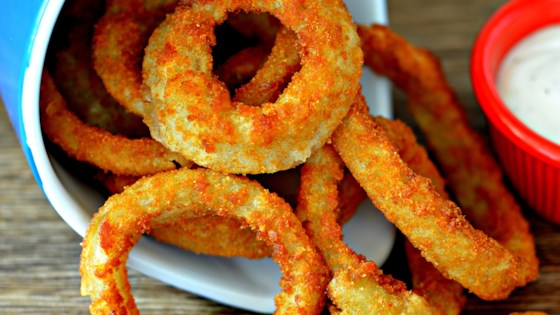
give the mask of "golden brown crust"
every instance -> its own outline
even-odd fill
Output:
[[[261,67],[266,59],[268,51],[264,46],[257,46],[255,47],[250,47],[243,49],[229,58],[223,63],[216,67],[215,72],[219,79],[224,82],[229,89],[233,90],[244,84],[254,76]]]
[[[413,247],[409,241],[405,241],[405,246],[409,267],[412,277],[413,291],[418,294],[424,297],[434,308],[438,309],[441,314],[452,315],[460,314],[463,307],[466,302],[466,297],[464,293],[464,288],[457,282],[446,278],[430,263],[423,258],[420,251]],[[449,197],[445,189],[445,182],[434,164],[431,162],[425,149],[416,142],[416,138],[412,130],[407,125],[400,121],[387,119],[380,117],[375,117],[376,121],[394,145],[403,161],[417,174],[431,179],[437,192],[444,198]]]
[[[474,229],[463,216],[460,209],[452,202],[440,196],[435,190],[431,181],[412,172],[398,155],[394,146],[387,138],[382,130],[370,116],[365,113],[352,110],[333,135],[332,140],[336,149],[353,175],[366,191],[373,202],[408,238],[415,247],[421,250],[423,256],[447,277],[456,280],[481,298],[490,300],[506,298],[513,289],[535,279],[536,275],[523,260],[480,231]],[[357,102],[364,102],[362,97]]]
[[[292,77],[301,67],[300,60],[296,46],[297,41],[296,34],[283,26],[278,33],[271,52],[263,66],[248,83],[235,90],[234,101],[242,102],[249,105],[259,105],[269,102],[275,102],[286,86],[289,84]]]
[[[529,229],[529,224],[523,216],[520,206],[504,185],[502,171],[493,156],[492,152],[480,135],[470,128],[464,111],[446,80],[437,58],[429,51],[414,46],[388,28],[380,25],[359,26],[358,30],[363,42],[365,64],[381,75],[387,76],[401,89],[406,93],[410,104],[409,109],[425,136],[430,150],[432,150],[446,178],[450,188],[465,214],[475,227],[487,233],[528,262],[529,266],[527,272],[533,275],[538,274],[538,259],[536,255],[534,239]]]
[[[199,217],[180,220],[156,227],[151,230],[150,235],[159,241],[174,245],[185,250],[200,254],[211,255],[225,257],[242,257],[250,259],[259,259],[272,256],[272,249],[264,241],[257,239],[257,234],[243,223],[236,219],[214,215],[208,215]]]
[[[182,169],[143,178],[120,194],[112,196],[94,216],[83,242],[80,269],[82,276],[81,291],[83,295],[90,295],[92,302],[90,310],[93,314],[134,314],[138,312],[131,294],[126,271],[127,255],[143,233],[149,232],[152,228],[176,219],[189,218],[211,214],[234,218],[246,222],[273,250],[273,259],[279,263],[283,275],[280,284],[283,289],[276,297],[277,314],[320,314],[325,302],[325,288],[329,278],[329,271],[320,255],[305,233],[300,223],[288,204],[274,194],[268,192],[257,183],[246,178],[221,174],[210,170],[200,169],[194,170]]]
[[[272,256],[272,250],[266,243],[257,238],[257,234],[242,222],[233,218],[214,215],[207,215],[194,218],[182,218],[167,223],[163,223],[151,229],[149,235],[159,241],[176,246],[182,249],[196,253],[226,257],[242,257],[250,259],[258,259]],[[111,195],[122,193],[127,187],[135,183],[140,177],[116,175],[111,173],[100,172],[94,177],[107,191]]]
[[[70,156],[80,161],[87,162],[98,167],[104,171],[122,175],[143,176],[177,168],[176,162],[186,166],[191,164],[181,156],[171,152],[151,138],[130,139],[120,135],[114,135],[107,131],[84,123],[67,109],[66,103],[58,91],[50,75],[45,71],[41,82],[40,99],[41,127],[52,142],[58,145]]]
[[[258,259],[271,256],[272,250],[267,244],[256,237],[256,233],[249,228],[242,222],[235,219],[213,215],[209,215],[200,217],[178,220],[154,228],[150,231],[150,235],[159,241],[174,245],[180,248],[197,253],[225,257],[243,257],[251,259]],[[357,207],[367,196],[363,190],[348,171],[338,185],[340,211],[338,220],[341,225],[349,220],[355,212]],[[296,197],[299,180],[299,170],[294,169],[286,172],[256,176],[256,180],[271,191],[279,195],[289,202]],[[101,172],[95,177],[111,195],[123,192],[126,187],[131,185],[139,179],[138,177],[114,175],[110,173]]]
[[[259,259],[272,256],[272,250],[266,243],[257,238],[257,234],[242,222],[233,218],[223,217],[216,215],[206,215],[198,217],[178,219],[168,223],[163,223],[151,229],[149,235],[157,240],[195,253],[225,257],[242,257],[250,259]],[[110,195],[122,193],[127,187],[138,181],[140,177],[117,175],[100,171],[94,177]]]
[[[505,229],[496,232],[513,253],[471,226],[443,190],[443,180],[406,125],[369,116],[364,100],[358,96],[361,53],[355,27],[341,0],[283,1],[281,7],[267,2],[230,0],[183,1],[176,12],[157,28],[147,47],[143,83],[138,64],[149,35],[177,0],[108,0],[106,15],[97,26],[95,59],[98,70],[126,107],[145,116],[155,137],[182,155],[171,153],[153,139],[141,139],[141,149],[125,138],[109,138],[95,129],[87,129],[67,111],[52,82],[45,78],[41,93],[41,112],[46,134],[63,132],[52,139],[79,159],[93,159],[108,171],[126,175],[111,175],[110,188],[121,193],[110,198],[94,217],[84,240],[81,265],[83,294],[92,295],[92,314],[138,314],[126,275],[127,254],[143,233],[198,253],[255,258],[273,255],[283,270],[282,291],[276,298],[279,314],[320,313],[324,305],[327,282],[333,312],[365,314],[376,312],[458,314],[464,302],[463,288],[453,278],[484,299],[500,299],[537,276],[533,267],[514,253],[533,253],[522,223],[520,233]],[[439,111],[456,102],[432,54],[403,44],[392,34],[359,27],[364,47],[394,48],[394,57],[371,53],[367,62],[377,64],[412,98],[411,110],[422,124],[438,122],[459,124],[452,136],[465,136],[469,145],[480,140],[463,128],[464,114],[452,108],[448,114]],[[236,90],[233,101],[224,82],[217,82],[210,53],[216,39],[212,30],[229,15],[247,11],[255,12],[253,23],[266,23],[272,15],[285,25],[276,38],[274,49],[253,80]],[[343,243],[341,227],[365,196],[360,183],[380,210],[412,241],[406,247],[415,286],[413,292]],[[304,161],[297,213],[311,241],[285,201],[248,178],[218,172],[250,174],[290,169]],[[185,160],[184,156],[196,156],[200,164],[217,169],[177,170],[139,179],[139,164],[155,173],[153,164],[154,144],[163,150],[154,155],[175,167],[174,160]],[[225,65],[223,69],[246,79],[261,65],[265,55],[258,51],[246,73]],[[492,231],[498,226],[483,208],[473,219],[492,221],[482,228]],[[278,30],[273,27],[255,35],[270,45]],[[486,162],[476,165],[492,176],[496,174]],[[96,143],[95,153],[85,150],[81,142]],[[456,147],[446,143],[441,150],[451,150],[453,159]],[[481,197],[469,195],[467,203]],[[345,163],[351,173],[344,174]],[[329,144],[331,136],[336,152]]]
[[[141,63],[144,49],[153,30],[164,18],[166,14],[172,12],[178,0],[145,1],[129,0],[122,1],[108,1],[105,14],[97,23],[95,29],[93,47],[93,60],[94,66],[110,94],[123,106],[131,112],[143,117],[148,114],[150,105],[145,100],[142,80]]]
[[[343,314],[370,314],[374,313],[401,314],[433,314],[433,310],[423,298],[406,290],[406,285],[388,275],[384,275],[374,262],[366,260],[364,256],[357,254],[343,242],[342,229],[338,217],[338,192],[337,185],[343,179],[344,166],[343,162],[331,146],[327,145],[313,154],[301,168],[301,183],[298,195],[298,206],[296,210],[297,217],[301,220],[312,240],[319,249],[333,273],[333,277],[328,287],[328,296],[335,307]]]

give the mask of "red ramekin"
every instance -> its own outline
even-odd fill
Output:
[[[560,224],[560,146],[544,138],[528,128],[508,110],[502,101],[496,89],[495,78],[500,64],[508,51],[520,40],[539,28],[560,22],[560,0],[511,0],[495,12],[483,27],[477,38],[473,49],[471,61],[471,78],[475,94],[481,107],[487,118],[490,136],[496,152],[507,175],[522,198],[542,217],[553,223]]]

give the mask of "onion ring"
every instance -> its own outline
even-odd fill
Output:
[[[242,257],[250,259],[259,259],[272,256],[272,249],[264,242],[256,238],[256,234],[242,223],[234,219],[212,215],[183,220],[159,227],[154,227],[149,234],[159,241],[174,245],[185,250],[197,253],[225,257]],[[348,172],[338,184],[339,204],[338,222],[342,225],[352,217],[358,206],[367,196],[363,190],[351,175]],[[289,174],[276,173],[268,175],[259,175],[256,179],[261,185],[280,196],[290,204],[292,197],[292,187],[296,195],[299,179],[292,179],[293,173],[286,170]],[[298,176],[300,171],[295,170]]]
[[[429,147],[433,152],[449,184],[450,188],[465,214],[472,224],[494,238],[528,262],[530,267],[528,271],[534,278],[538,273],[538,262],[533,235],[519,205],[503,183],[503,172],[494,158],[491,150],[480,135],[469,126],[467,116],[446,80],[437,58],[428,51],[414,46],[386,27],[379,25],[359,26],[359,33],[363,40],[363,48],[365,52],[365,64],[381,75],[387,76],[401,89],[405,92],[409,101],[409,109],[425,136]]]
[[[180,248],[194,253],[224,257],[243,257],[249,259],[260,259],[272,256],[272,248],[268,246],[266,242],[257,238],[257,234],[243,223],[233,218],[223,217],[216,215],[207,215],[194,218],[187,218],[164,224],[155,227],[150,231],[149,235],[162,242],[176,246]]]
[[[232,218],[209,215],[205,216],[177,221],[152,228],[149,234],[157,240],[195,253],[225,257],[242,257],[250,259],[259,259],[272,256],[272,249],[264,242],[258,239],[255,232],[248,228],[241,222]],[[339,205],[340,211],[338,220],[342,226],[353,216],[358,206],[367,196],[349,172],[345,172],[343,179],[338,183]],[[294,170],[294,172],[288,171],[283,174],[277,173],[269,175],[259,175],[256,179],[263,186],[273,192],[278,194],[290,203],[293,193],[295,199],[299,182],[299,170]],[[104,173],[97,174],[96,178],[111,195],[123,192],[126,187],[131,185],[139,179],[138,177],[120,176]],[[297,173],[297,179],[292,178],[295,174],[291,173]],[[279,192],[278,188],[284,190]]]
[[[150,1],[136,0],[127,0],[123,1],[108,1],[105,13],[98,22],[95,28],[93,46],[93,65],[104,83],[107,90],[117,101],[129,111],[142,117],[146,116],[149,111],[144,95],[144,88],[142,82],[142,73],[139,65],[142,60],[143,50],[153,29],[163,20],[166,14],[172,12],[178,0],[154,0]]]
[[[295,0],[284,0],[281,5],[256,1],[206,1],[202,4],[181,5],[154,31],[146,48],[143,67],[145,83],[148,87],[153,101],[153,114],[145,118],[153,137],[172,150],[181,153],[199,165],[225,172],[247,174],[268,173],[291,168],[304,162],[314,150],[322,146],[345,115],[359,88],[359,78],[361,73],[362,53],[352,20],[342,1],[311,1],[304,4]],[[299,51],[302,56],[302,70],[298,72],[276,102],[263,104],[259,107],[233,102],[225,85],[211,74],[212,62],[209,48],[216,41],[213,31],[216,24],[224,21],[228,13],[239,10],[254,12],[269,12],[297,34]],[[311,82],[318,82],[312,92],[305,87]],[[181,36],[175,36],[176,32],[181,32]]]
[[[456,315],[460,314],[466,302],[466,298],[462,285],[452,280],[446,278],[431,264],[424,259],[419,250],[413,247],[409,241],[405,241],[405,246],[409,267],[412,277],[413,291],[422,296],[435,308],[439,310],[441,314],[452,315]],[[438,170],[429,158],[425,149],[416,142],[416,138],[412,130],[407,125],[400,121],[387,119],[382,117],[376,117],[375,120],[395,146],[401,158],[416,173],[427,178],[431,179],[437,192],[444,198],[450,198],[445,190],[445,181],[440,174]]]
[[[149,234],[157,240],[195,253],[225,257],[242,257],[250,259],[259,259],[272,256],[272,249],[264,242],[256,238],[256,233],[237,220],[231,218],[212,215],[205,216],[177,221],[152,228]],[[343,179],[338,183],[339,205],[340,211],[338,221],[342,225],[348,221],[354,214],[358,206],[367,196],[363,190],[349,172],[345,172]],[[292,173],[284,175],[279,173],[268,175],[260,175],[255,179],[269,190],[278,194],[289,202],[292,198],[292,187],[295,195],[299,181],[292,178]],[[131,185],[139,179],[138,177],[122,176],[101,172],[95,177],[111,195],[123,192],[126,187]],[[286,191],[278,193],[279,188]],[[299,171],[295,170],[299,176]]]
[[[343,313],[354,314],[388,313],[395,314],[429,314],[433,313],[431,306],[421,297],[406,290],[406,285],[388,275],[383,275],[374,262],[368,261],[362,256],[357,254],[342,241],[342,227],[338,222],[338,215],[337,186],[343,176],[344,164],[340,158],[331,146],[326,145],[314,153],[301,168],[301,183],[298,196],[298,206],[296,210],[296,214],[303,224],[311,238],[323,255],[327,264],[333,273],[333,278],[328,286],[328,295],[335,307]]]
[[[420,250],[425,258],[430,262],[446,277],[457,281],[482,299],[493,300],[506,298],[515,288],[535,279],[536,275],[526,261],[511,252],[479,230],[474,229],[462,215],[460,208],[437,193],[431,181],[412,172],[398,155],[394,146],[388,139],[372,117],[368,116],[364,98],[360,97],[351,109],[349,114],[332,136],[332,142],[346,165],[365,190],[372,201],[399,230],[405,234],[414,246]],[[444,244],[437,240],[445,240]]]
[[[158,241],[176,246],[184,250],[196,253],[224,257],[242,257],[250,259],[259,259],[272,256],[272,249],[263,241],[257,238],[257,234],[237,219],[215,215],[206,215],[198,217],[178,220],[153,227],[148,234]],[[127,187],[135,183],[140,177],[116,175],[111,173],[99,172],[94,179],[101,183],[104,189],[111,195],[122,193]]]
[[[186,166],[191,166],[190,162],[185,160],[181,155],[171,152],[151,138],[130,139],[120,135],[114,135],[107,131],[84,123],[74,114],[67,109],[66,102],[61,96],[48,72],[44,70],[40,90],[40,114],[42,129],[51,141],[59,146],[70,156],[78,160],[94,165],[107,172],[123,175],[141,176],[178,168],[176,163]]]
[[[288,314],[319,314],[324,306],[325,295],[324,291],[330,274],[323,260],[307,236],[297,217],[292,212],[291,207],[280,198],[264,189],[257,183],[246,178],[227,175],[204,169],[180,169],[143,178],[120,194],[112,196],[94,216],[84,239],[80,267],[82,276],[81,291],[83,295],[90,295],[92,302],[89,309],[94,314],[121,314],[138,313],[131,292],[126,270],[126,262],[129,252],[142,235],[154,227],[172,220],[211,214],[234,217],[244,221],[274,248],[273,257],[280,265],[283,276],[280,284],[284,290],[276,296],[277,313]]]

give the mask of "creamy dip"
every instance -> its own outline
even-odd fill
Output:
[[[527,126],[540,135],[560,145],[560,23],[537,30],[525,38],[513,47],[507,54],[498,71],[497,80],[498,92],[505,104],[512,112],[518,118]]]

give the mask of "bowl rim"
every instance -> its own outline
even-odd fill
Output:
[[[501,62],[508,51],[522,39],[539,28],[554,24],[560,24],[560,0],[511,0],[498,9],[483,26],[476,39],[473,48],[471,58],[471,80],[475,94],[481,107],[487,118],[505,137],[529,154],[553,166],[560,168],[560,145],[553,142],[536,133],[519,120],[505,105],[496,89],[495,76]]]

